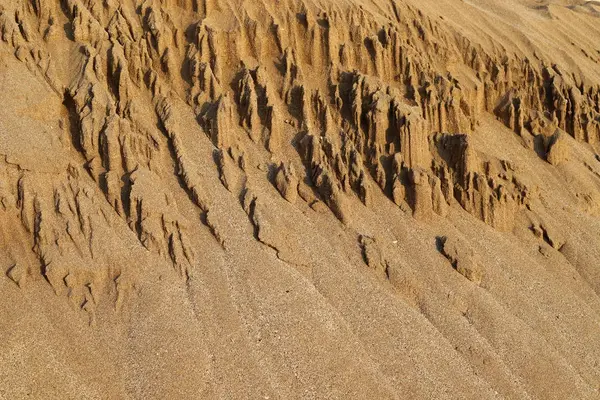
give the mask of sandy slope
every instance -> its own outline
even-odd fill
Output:
[[[231,398],[600,399],[600,4],[594,1],[310,0],[107,0],[0,0],[0,399]]]

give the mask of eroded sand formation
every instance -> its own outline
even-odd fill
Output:
[[[0,398],[434,398],[595,399],[600,397],[600,4],[594,1],[307,0],[0,0],[0,294]]]

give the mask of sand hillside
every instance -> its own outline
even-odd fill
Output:
[[[536,0],[0,0],[0,399],[600,399],[600,1]]]

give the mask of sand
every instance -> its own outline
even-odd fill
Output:
[[[600,391],[600,3],[596,1],[324,0],[0,0],[0,399],[599,399]]]

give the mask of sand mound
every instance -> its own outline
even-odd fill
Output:
[[[598,399],[600,395],[600,3],[592,1],[321,0],[104,0],[0,0],[0,294],[0,398],[161,398],[440,398]]]

